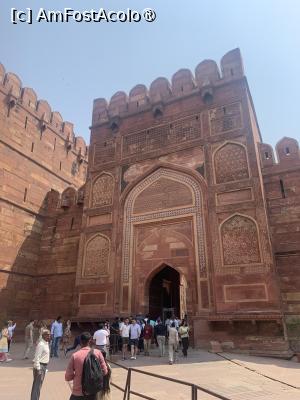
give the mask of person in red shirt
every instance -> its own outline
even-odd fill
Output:
[[[96,395],[85,396],[83,395],[81,382],[82,380],[83,364],[86,357],[91,349],[90,344],[92,340],[92,336],[89,332],[85,332],[81,334],[80,339],[81,349],[74,353],[73,353],[65,373],[65,381],[69,382],[73,381],[73,386],[71,383],[70,386],[72,392],[71,396],[69,400],[94,400]],[[106,375],[108,371],[106,363],[100,350],[94,349],[94,353],[99,360],[103,375]]]
[[[150,355],[149,352],[153,335],[153,329],[151,325],[150,324],[150,319],[148,319],[145,324],[143,333],[144,335],[144,352],[145,356],[149,356]]]

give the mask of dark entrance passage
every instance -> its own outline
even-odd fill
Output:
[[[176,316],[180,316],[180,274],[174,269],[166,265],[163,269],[158,272],[152,279],[150,283],[149,290],[149,313],[151,317],[155,319],[159,316],[162,318],[163,316],[164,309],[174,309],[174,313]],[[173,313],[170,310],[168,314]]]

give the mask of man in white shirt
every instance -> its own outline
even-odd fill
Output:
[[[31,394],[31,400],[39,400],[41,388],[43,383],[49,360],[50,351],[49,348],[49,344],[51,337],[50,330],[44,330],[42,334],[42,338],[37,345],[33,362],[34,362],[33,369],[33,382]]]
[[[97,349],[105,351],[107,353],[108,350],[107,347],[109,335],[109,333],[106,328],[105,330],[103,323],[99,325],[99,330],[96,331],[93,336],[93,339],[96,345],[96,347]]]
[[[63,332],[62,319],[60,315],[53,323],[51,327],[51,335],[52,341],[51,348],[51,352],[50,356],[53,357],[58,357],[58,349],[59,343],[63,335]]]
[[[125,360],[126,358],[126,354],[128,349],[129,341],[129,337],[130,329],[129,320],[127,317],[120,327],[120,334],[122,342],[122,359]]]
[[[168,329],[169,339],[168,337],[169,356],[169,364],[173,364],[174,360],[174,352],[177,352],[179,342],[179,338],[177,328],[176,330],[175,322],[172,322],[170,327]]]

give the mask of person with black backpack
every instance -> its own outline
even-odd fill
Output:
[[[103,390],[103,378],[108,372],[107,366],[101,351],[90,347],[92,336],[88,331],[81,334],[80,339],[81,349],[74,353],[73,353],[65,373],[65,380],[68,382],[74,381],[70,386],[72,392],[70,400],[96,400],[97,395]]]

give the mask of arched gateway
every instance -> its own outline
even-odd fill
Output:
[[[151,317],[156,318],[159,316],[164,320],[168,317],[174,315],[181,318],[185,317],[187,313],[186,298],[187,283],[184,275],[179,273],[175,268],[163,263],[149,276],[145,286],[145,296],[146,300],[148,295],[148,311]]]
[[[203,207],[203,194],[201,190],[201,182],[193,176],[183,171],[161,167],[150,174],[136,184],[127,195],[124,208],[121,290],[121,309],[122,313],[144,314],[150,312],[153,318],[163,314],[164,309],[173,309],[180,317],[187,313],[194,315],[200,311],[209,307],[208,294],[208,282],[206,256],[204,212]]]

